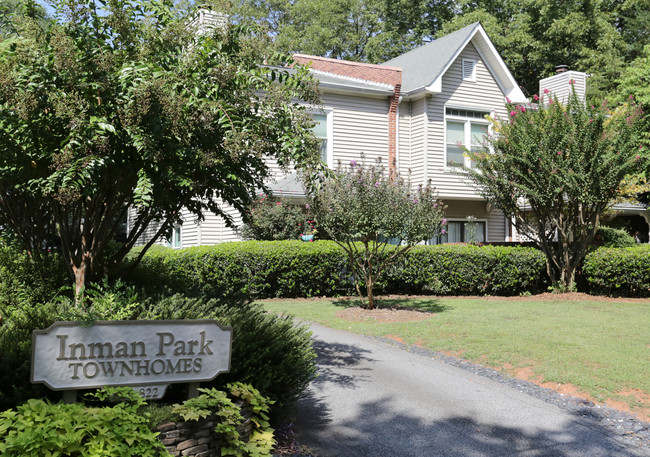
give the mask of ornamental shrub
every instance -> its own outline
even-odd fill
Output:
[[[61,288],[69,284],[63,263],[57,255],[44,256],[40,261],[34,261],[23,251],[12,244],[0,242],[0,368],[0,410],[15,406],[28,398],[42,396],[50,393],[40,384],[29,383],[31,354],[31,336],[33,330],[48,327],[56,320],[57,312],[52,300],[56,296],[61,294]]]
[[[650,296],[650,245],[643,244],[622,248],[599,248],[586,256],[583,266],[583,272],[592,292],[601,293],[609,295],[634,296]]]
[[[353,293],[354,288],[347,280],[347,257],[333,242],[321,241],[310,243],[295,241],[248,241],[189,248],[180,250],[162,249],[148,252],[134,272],[133,280],[142,285],[152,285],[165,284],[175,291],[185,293],[193,291],[213,297],[236,299],[247,297],[259,298],[328,296]]]
[[[361,298],[362,306],[371,309],[375,307],[374,292],[377,284],[390,266],[396,264],[417,244],[445,233],[444,205],[439,199],[430,181],[416,187],[393,170],[386,170],[379,158],[373,166],[365,164],[361,155],[362,164],[352,160],[347,168],[339,164],[331,177],[326,178],[322,186],[313,186],[313,192],[310,196],[318,226],[346,253],[358,293]],[[368,299],[367,305],[364,300],[365,295]]]
[[[544,255],[537,248],[483,245],[459,245],[416,246],[406,257],[403,262],[397,263],[390,272],[387,288],[402,293],[416,294],[465,295],[517,295],[523,293],[537,293],[546,289],[547,281]]]
[[[67,404],[38,399],[31,399],[14,410],[8,410],[0,413],[0,455],[7,457],[44,456],[115,457],[113,456],[161,457],[169,455],[155,433],[150,430],[147,418],[139,413],[139,408],[146,402],[130,388],[120,389],[106,389],[106,392],[119,392],[128,399],[113,406],[90,407],[80,403]]]
[[[213,299],[176,294],[169,296],[150,296],[142,300],[142,309],[137,319],[215,319],[223,325],[233,326],[233,335],[230,372],[221,374],[213,381],[201,385],[211,387],[224,387],[227,383],[240,381],[254,384],[265,396],[269,396],[281,407],[288,406],[299,398],[315,375],[316,367],[314,361],[316,356],[311,343],[311,334],[306,326],[294,324],[290,317],[266,313],[261,305],[244,301],[228,300],[225,304]]]
[[[617,248],[634,246],[636,242],[632,236],[627,233],[624,229],[602,226],[596,230],[595,240],[600,243],[599,246],[602,247]]]
[[[252,242],[230,243],[177,250],[162,249],[147,253],[135,272],[139,284],[167,284],[178,293],[191,291],[234,300],[249,296],[255,298],[333,296],[354,293],[355,289],[346,254],[331,241],[304,243],[293,241],[277,242]],[[535,293],[546,289],[546,277],[543,253],[533,248],[494,246],[445,245],[432,246],[419,245],[390,267],[382,280],[375,285],[378,293],[431,293],[456,295],[479,294],[513,295],[525,292]],[[385,255],[389,255],[393,248],[388,246]]]
[[[246,240],[254,240],[265,241],[297,239],[303,234],[306,223],[306,216],[300,206],[291,204],[285,200],[262,194],[254,203],[247,214],[247,222],[241,227],[241,235]]]

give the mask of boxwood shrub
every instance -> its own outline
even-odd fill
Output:
[[[622,248],[599,248],[586,256],[583,267],[583,272],[592,292],[614,295],[633,296],[650,296],[650,245],[645,244]]]
[[[212,296],[224,297],[251,296],[256,298],[330,296],[355,293],[345,254],[333,241],[322,241],[307,243],[296,241],[280,241],[270,242],[250,241],[189,248],[181,250],[157,249],[147,253],[135,273],[136,281],[145,284],[165,284],[180,292],[194,290]],[[544,254],[532,248],[517,247],[460,245],[442,245],[437,246],[417,246],[399,262],[392,266],[377,286],[376,293],[428,293],[457,295],[480,294],[513,295],[525,292],[540,292],[546,284]]]

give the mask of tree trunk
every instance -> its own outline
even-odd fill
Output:
[[[366,279],[366,284],[368,300],[368,305],[365,309],[375,309],[376,307],[373,290],[373,279],[371,274],[370,273]]]
[[[89,258],[86,253],[82,258],[79,266],[72,264],[72,269],[74,274],[75,284],[75,303],[79,303],[83,298],[84,293],[85,289],[88,279],[90,271],[89,264]]]

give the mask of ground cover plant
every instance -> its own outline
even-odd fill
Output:
[[[584,295],[580,300],[565,300],[562,294],[548,294],[542,299],[536,297],[498,298],[453,298],[431,297],[382,299],[377,313],[359,314],[358,301],[345,299],[291,300],[270,300],[263,303],[269,311],[291,315],[338,329],[368,335],[391,338],[404,343],[456,356],[554,387],[575,388],[571,393],[582,393],[599,402],[609,402],[628,409],[650,419],[650,379],[647,375],[648,333],[650,326],[650,300],[627,301],[598,300]],[[406,322],[393,318],[395,310],[417,309]]]

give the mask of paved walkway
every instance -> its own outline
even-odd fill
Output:
[[[388,343],[312,324],[320,374],[310,387],[308,397],[300,401],[296,429],[299,443],[318,450],[322,457],[392,457],[501,456],[616,457],[649,456],[649,451],[634,447],[608,434],[606,430],[569,413],[504,385],[417,354],[413,354]]]

